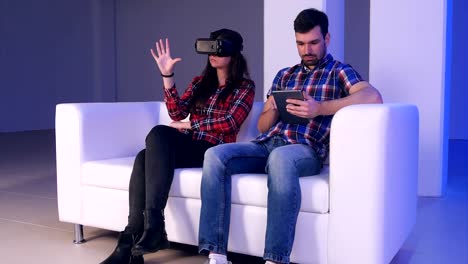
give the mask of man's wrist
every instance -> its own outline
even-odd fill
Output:
[[[318,104],[317,111],[317,116],[321,116],[324,115],[324,105],[322,103],[324,102],[318,101],[317,102],[317,106]]]

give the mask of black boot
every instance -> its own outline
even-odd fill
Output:
[[[140,256],[144,254],[156,252],[156,251],[169,248],[169,242],[167,238],[167,234],[165,230],[164,218],[163,211],[154,209],[150,210],[144,210],[145,227],[144,231],[140,240],[133,246],[132,250],[132,255],[136,256]]]
[[[144,262],[143,256],[132,256],[131,249],[135,242],[139,236],[136,234],[131,233],[127,231],[124,231],[120,233],[117,245],[115,249],[108,258],[99,264],[143,264]]]
[[[142,255],[138,256],[133,256],[133,254],[130,258],[130,260],[129,264],[144,264],[144,259]]]

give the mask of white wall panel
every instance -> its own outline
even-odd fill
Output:
[[[369,68],[370,82],[381,91],[385,102],[398,102],[411,103],[418,106],[420,113],[420,131],[419,194],[426,196],[438,196],[443,194],[445,188],[447,167],[446,165],[448,134],[445,127],[447,110],[446,95],[450,88],[445,82],[446,58],[445,48],[446,44],[446,0],[434,0],[429,2],[424,0],[398,0],[390,1],[370,0],[370,63]]]
[[[277,72],[281,69],[292,66],[300,62],[300,58],[296,48],[293,23],[298,13],[304,9],[311,8],[316,8],[325,12],[329,15],[329,30],[331,37],[331,43],[328,51],[337,59],[342,60],[344,57],[344,0],[297,0],[293,1],[273,0],[264,1],[264,96],[264,101],[268,91]]]

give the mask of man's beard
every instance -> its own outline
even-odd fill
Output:
[[[309,67],[312,66],[316,66],[318,63],[320,59],[316,56],[318,55],[310,54],[305,54],[302,56],[302,60],[304,65]]]
[[[327,53],[327,49],[325,45],[323,47],[322,54],[305,54],[301,56],[302,62],[305,66],[309,67],[313,67],[317,66],[320,61],[325,55]]]

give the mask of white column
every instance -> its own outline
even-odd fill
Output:
[[[390,1],[370,0],[370,63],[369,68],[370,82],[381,91],[385,102],[403,102],[417,105],[420,113],[419,168],[418,191],[421,196],[441,196],[444,192],[446,182],[447,166],[448,124],[447,120],[449,83],[446,84],[446,67],[450,62],[450,56],[446,56],[446,27],[447,1],[443,0],[396,0]]]
[[[295,0],[291,1],[277,0],[268,0],[264,2],[264,80],[263,87],[265,101],[266,95],[271,86],[273,79],[278,71],[286,67],[290,67],[300,62],[300,58],[296,48],[293,23],[298,13],[304,9],[311,8],[315,8],[324,11],[329,16],[329,30],[331,37],[331,42],[328,51],[337,59],[342,61],[344,58],[344,0]]]

